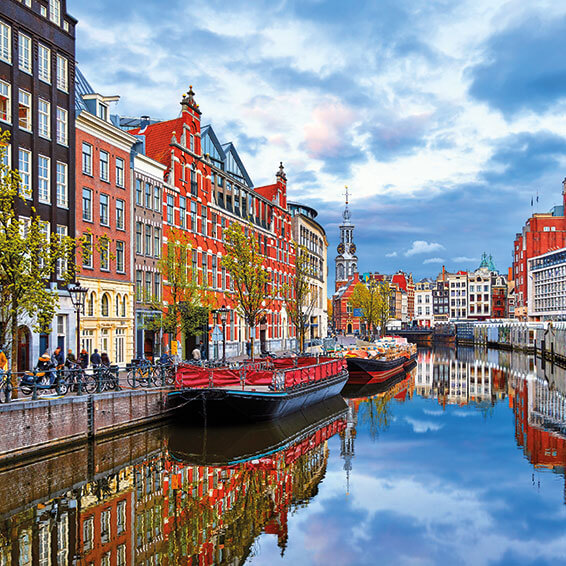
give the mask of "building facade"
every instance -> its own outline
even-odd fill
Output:
[[[467,308],[468,292],[467,288],[468,284],[468,272],[460,271],[454,274],[448,274],[448,278],[450,301],[450,318],[453,320],[465,320],[467,317]]]
[[[23,2],[14,0],[4,0],[0,16],[0,131],[10,131],[10,145],[8,149],[7,160],[11,168],[20,172],[24,202],[19,205],[20,217],[30,217],[33,208],[45,224],[46,231],[53,236],[62,235],[75,236],[75,224],[74,165],[75,161],[74,126],[75,20],[67,13],[65,0],[39,0]],[[57,275],[53,274],[51,285],[58,289],[61,304],[49,334],[39,335],[32,332],[33,321],[21,320],[18,336],[18,366],[20,370],[29,369],[46,349],[51,351],[58,345],[66,349],[74,345],[75,325],[74,311],[70,299]]]
[[[107,353],[112,363],[123,364],[133,358],[134,296],[132,278],[132,212],[130,155],[136,139],[113,124],[110,118],[110,104],[119,97],[104,97],[95,93],[77,69],[76,165],[76,199],[80,206],[77,212],[77,235],[83,241],[83,251],[79,250],[80,285],[88,289],[85,312],[81,322],[81,347],[92,353],[94,349]]]
[[[536,256],[529,259],[527,275],[528,287],[528,318],[536,320],[564,320],[566,316],[566,247],[561,249]]]
[[[433,305],[433,297],[432,292],[434,284],[432,280],[424,278],[420,281],[415,283],[415,314],[414,319],[418,326],[428,327],[432,327],[434,322]]]
[[[301,204],[289,203],[289,208],[292,215],[292,232],[295,243],[307,250],[310,267],[310,279],[311,300],[315,302],[308,323],[308,330],[306,340],[321,339],[326,337],[328,332],[327,294],[328,278],[328,267],[327,260],[328,242],[324,228],[315,220],[318,214],[313,208]]]

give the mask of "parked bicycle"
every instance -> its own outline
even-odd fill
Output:
[[[127,384],[134,388],[139,386],[144,387],[160,386],[160,377],[154,369],[148,360],[143,360],[139,360],[129,365],[127,376]]]

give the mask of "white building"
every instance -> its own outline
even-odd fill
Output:
[[[419,282],[415,283],[415,293],[414,318],[419,326],[432,327],[434,319],[433,310],[432,289],[434,284],[431,279],[424,279]]]
[[[468,302],[468,272],[460,271],[454,274],[448,274],[449,292],[449,305],[450,319],[455,320],[462,320],[467,318],[468,314],[467,306]]]
[[[566,247],[528,259],[527,273],[528,313],[529,318],[534,318],[542,320],[566,320]]]

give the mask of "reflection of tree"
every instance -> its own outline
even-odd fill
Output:
[[[368,398],[360,403],[358,411],[358,422],[364,424],[369,424],[370,437],[374,440],[379,436],[379,433],[388,429],[390,424],[391,413],[389,404],[394,395],[387,393],[384,395],[380,395]]]

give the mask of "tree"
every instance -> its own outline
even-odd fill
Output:
[[[75,252],[76,242],[71,237],[52,234],[48,233],[48,223],[42,220],[33,207],[29,207],[29,218],[18,215],[17,209],[25,207],[26,197],[19,173],[10,169],[6,159],[9,136],[9,132],[2,132],[0,136],[0,315],[2,319],[0,323],[1,340],[3,344],[9,343],[11,347],[11,368],[15,374],[18,370],[17,348],[19,324],[24,317],[28,317],[32,322],[32,328],[35,332],[48,333],[59,305],[59,293],[56,285],[49,285],[56,278],[61,284],[68,284],[74,279],[76,272]]]
[[[251,346],[251,357],[254,358],[255,329],[270,300],[268,292],[268,285],[270,278],[264,264],[264,258],[260,255],[258,243],[250,223],[245,231],[239,223],[233,223],[224,231],[225,241],[225,254],[222,259],[222,265],[230,273],[230,279],[235,291],[235,300],[240,314],[250,328]]]
[[[285,286],[284,291],[287,311],[292,322],[296,329],[299,342],[299,349],[302,354],[304,350],[305,337],[311,314],[316,305],[318,297],[316,293],[317,289],[312,285],[311,280],[315,272],[314,266],[311,264],[308,250],[303,246],[299,246],[295,245],[295,276],[291,285]]]
[[[382,337],[385,333],[386,327],[390,317],[390,307],[389,303],[390,295],[390,287],[388,281],[377,281],[374,279],[370,279],[365,283],[358,283],[355,287],[349,301],[352,306],[361,310],[362,316],[368,327],[369,332],[374,332],[379,325]]]
[[[187,234],[183,231],[172,228],[167,235],[167,243],[158,262],[158,268],[162,275],[164,286],[168,291],[167,297],[163,292],[161,297],[144,294],[143,300],[151,305],[159,314],[145,322],[145,327],[151,330],[159,330],[176,337],[180,331],[185,336],[189,335],[196,336],[202,334],[203,328],[207,323],[211,304],[211,299],[206,290],[206,285],[199,285],[197,273],[189,268],[190,255],[192,248],[192,243]]]

